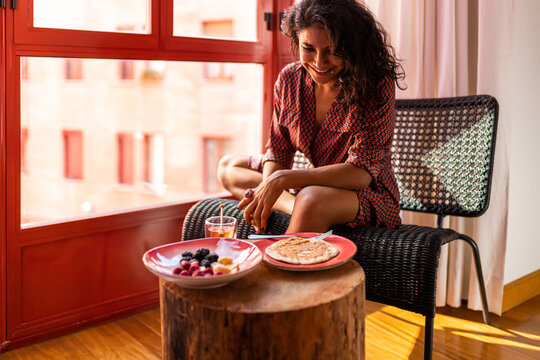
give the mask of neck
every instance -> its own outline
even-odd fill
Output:
[[[314,84],[316,91],[327,94],[332,93],[333,93],[337,94],[338,90],[338,88],[335,84],[335,83],[324,84],[322,85],[315,83]]]

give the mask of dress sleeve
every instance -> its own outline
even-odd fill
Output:
[[[282,115],[283,103],[285,101],[284,96],[288,95],[283,91],[284,87],[283,81],[283,74],[280,74],[274,86],[274,105],[272,121],[269,137],[266,147],[266,152],[263,159],[263,163],[267,161],[275,161],[287,168],[292,168],[293,165],[295,149],[292,145],[288,127],[280,123],[279,119]]]
[[[375,185],[379,183],[379,172],[390,164],[391,147],[395,123],[395,82],[388,78],[382,83],[381,90],[381,100],[379,103],[371,102],[362,107],[360,111],[361,121],[354,135],[354,140],[348,151],[348,157],[346,162],[362,168],[369,172]]]

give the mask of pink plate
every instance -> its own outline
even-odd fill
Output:
[[[219,287],[245,276],[256,268],[262,260],[262,254],[258,247],[251,243],[241,240],[226,238],[205,238],[163,245],[149,250],[143,255],[142,260],[145,266],[153,273],[159,277],[177,284],[182,287],[198,289],[211,288]],[[230,257],[239,264],[239,270],[233,274],[226,274],[209,277],[201,277],[181,276],[173,274],[173,270],[178,266],[183,252],[188,251],[194,252],[200,248],[206,248],[220,256],[225,256]]]
[[[356,254],[357,248],[355,244],[350,240],[338,235],[332,235],[323,240],[331,244],[338,249],[339,254],[333,258],[321,263],[304,265],[302,264],[294,264],[288,263],[271,258],[265,253],[265,249],[277,241],[297,235],[305,237],[308,237],[320,235],[320,233],[299,233],[293,234],[284,235],[283,238],[264,239],[256,242],[256,244],[264,255],[263,257],[263,261],[271,265],[285,270],[298,271],[314,271],[332,268],[340,265],[346,262]]]

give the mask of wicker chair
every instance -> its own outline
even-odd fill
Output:
[[[392,150],[392,160],[401,195],[401,209],[437,214],[437,228],[409,225],[403,225],[396,229],[379,228],[364,226],[353,229],[339,226],[333,227],[335,233],[353,240],[359,247],[354,259],[362,265],[366,275],[366,299],[394,306],[425,315],[425,340],[424,359],[431,359],[433,348],[433,322],[435,314],[435,297],[438,266],[441,246],[454,240],[463,239],[472,247],[482,298],[484,323],[490,323],[487,301],[478,249],[474,240],[467,236],[442,227],[443,218],[447,215],[473,217],[483,214],[488,208],[494,157],[495,139],[498,115],[498,104],[493,97],[483,95],[451,98],[408,100],[396,100],[396,122]],[[255,230],[244,221],[235,201],[223,199],[206,199],[191,208],[184,222],[182,239],[192,239],[204,237],[204,218],[219,213],[220,204],[225,204],[225,213],[239,219],[238,238],[245,238]],[[283,234],[287,228],[290,216],[275,211],[269,219],[267,230],[268,234]]]

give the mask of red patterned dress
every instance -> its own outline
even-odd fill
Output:
[[[316,111],[314,87],[312,79],[305,69],[298,62],[287,65],[281,72],[276,82],[274,92],[274,109],[271,130],[266,152],[259,162],[255,156],[250,159],[250,166],[262,172],[262,164],[268,160],[276,161],[288,168],[292,168],[294,155],[297,150],[305,154],[313,167],[342,163],[349,163],[367,170],[373,178],[369,187],[356,190],[359,202],[359,211],[356,218],[349,226],[366,225],[393,228],[402,223],[399,214],[399,193],[390,160],[395,118],[395,83],[390,80],[384,82],[381,87],[382,102],[363,100],[357,104],[349,105],[339,100],[334,100],[319,131],[313,140],[312,135]]]

